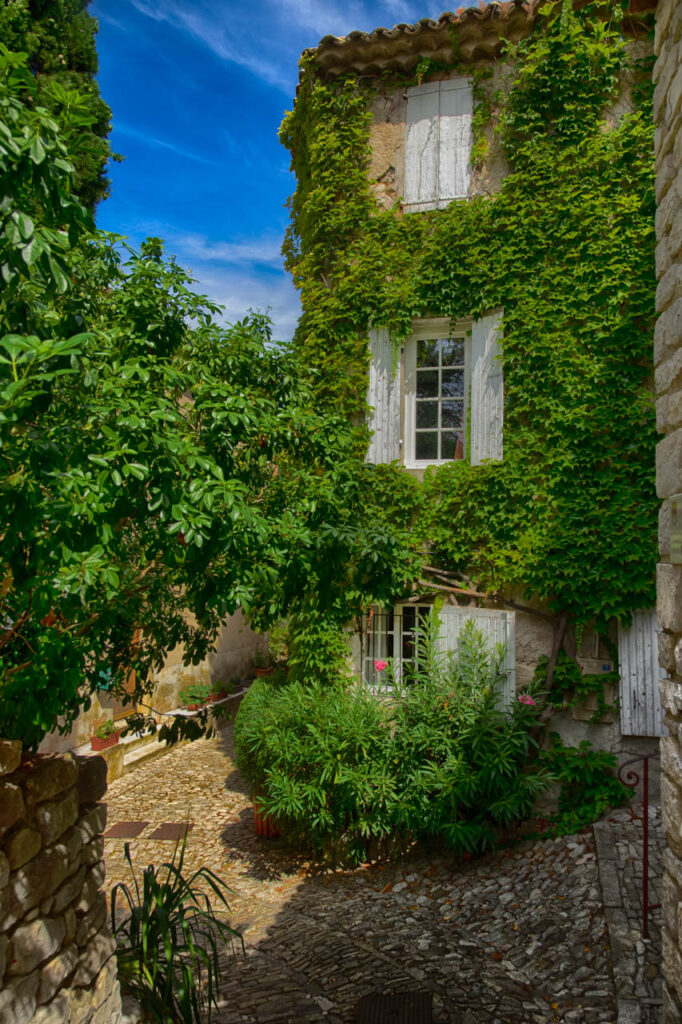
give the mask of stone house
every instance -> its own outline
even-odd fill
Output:
[[[514,69],[504,57],[506,44],[526,38],[536,27],[539,2],[514,0],[465,9],[411,25],[323,38],[317,48],[304,54],[298,104],[308,68],[324,83],[353,79],[371,94],[367,175],[377,212],[394,210],[404,220],[449,208],[453,202],[496,195],[509,170],[491,118],[477,128],[485,156],[474,161],[476,116],[482,100],[476,84],[485,79],[487,96],[507,93]],[[421,481],[427,468],[459,461],[482,467],[505,459],[505,399],[504,308],[498,307],[455,319],[431,305],[428,314],[412,320],[408,335],[396,345],[389,329],[381,325],[381,310],[368,330],[368,392],[371,438],[366,458],[373,464],[396,463]],[[414,657],[416,630],[437,593],[446,598],[442,613],[441,642],[445,649],[455,649],[462,624],[472,617],[488,638],[506,644],[507,697],[531,681],[539,658],[550,655],[555,637],[553,618],[542,603],[524,598],[523,587],[489,598],[448,587],[445,577],[392,608],[374,608],[356,625],[352,652],[358,675],[370,684],[376,682],[374,660],[392,657],[398,669]],[[618,751],[622,760],[634,753],[655,751],[663,727],[658,685],[656,612],[650,607],[638,608],[629,629],[612,622],[607,639],[586,628],[575,652],[582,672],[591,675],[612,672],[616,650],[621,682],[604,692],[608,704],[615,697],[615,707],[598,717],[594,700],[579,703],[552,720],[567,743],[587,738],[597,747]],[[657,0],[631,0],[623,25],[631,55],[639,58],[651,53],[652,46],[646,18]],[[619,97],[604,111],[605,122],[614,124],[629,107],[632,79],[622,78]],[[299,172],[299,190],[307,188]]]

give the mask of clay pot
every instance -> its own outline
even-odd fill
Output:
[[[119,730],[104,738],[96,736],[91,737],[91,749],[97,751],[101,751],[115,745],[119,742],[121,731]]]
[[[266,815],[262,813],[258,802],[254,799],[254,826],[256,835],[265,838],[277,838],[281,836],[281,831],[278,822],[271,816]]]

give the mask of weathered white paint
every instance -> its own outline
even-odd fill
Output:
[[[372,328],[369,335],[370,359],[368,401],[371,410],[369,427],[373,432],[365,461],[377,464],[390,462],[400,458],[400,434],[401,414],[400,377],[398,363],[388,330],[384,328]]]
[[[503,372],[500,343],[502,331],[502,312],[498,311],[473,323],[472,331],[471,352],[470,428],[470,457],[472,465],[478,465],[487,460],[501,461],[503,457],[503,419],[504,411]]]
[[[514,700],[515,691],[515,612],[468,607],[462,608],[444,604],[441,610],[441,625],[439,639],[440,650],[456,652],[458,646],[460,633],[465,622],[473,619],[483,636],[493,648],[498,644],[504,645],[505,651],[502,666],[505,673],[506,681],[503,690],[503,699],[506,706]]]
[[[472,126],[473,104],[471,82],[465,78],[454,78],[408,88],[407,93],[407,127],[405,153],[404,204],[407,211],[418,211],[443,207],[454,199],[466,196],[469,190],[471,174],[470,159],[472,140]]]
[[[619,690],[622,735],[651,736],[660,736],[665,729],[662,724],[662,713],[658,683],[659,679],[657,622],[656,611],[636,611],[631,627],[627,629],[618,626],[618,642],[620,685]]]

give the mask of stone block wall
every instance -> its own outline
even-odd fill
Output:
[[[101,887],[104,879],[103,836],[107,806],[99,801],[106,791],[106,763],[100,758],[78,759],[71,755],[34,755],[22,761],[20,743],[0,740],[0,1021],[24,1024],[120,1024],[121,1004],[113,940],[108,929],[106,899]]]
[[[663,823],[668,845],[664,857],[663,902],[663,926],[664,1024],[682,1023],[682,565],[670,563],[670,497],[682,492],[682,5],[679,0],[659,0],[656,13],[654,118],[657,126],[655,144],[657,180],[656,257],[658,317],[654,337],[657,425],[664,437],[657,446],[657,489],[662,502],[660,517],[658,583],[659,659],[665,677],[660,684],[669,735],[661,739],[661,788]]]

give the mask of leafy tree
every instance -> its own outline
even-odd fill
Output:
[[[225,617],[241,605],[260,627],[289,613],[310,627],[321,613],[339,625],[370,600],[386,600],[407,572],[400,531],[391,532],[361,512],[376,481],[374,472],[351,459],[351,428],[343,418],[320,411],[289,350],[272,346],[267,318],[254,314],[229,329],[214,322],[217,307],[192,292],[187,275],[152,238],[135,254],[114,237],[89,232],[87,213],[71,191],[75,171],[68,146],[88,110],[76,97],[59,125],[37,101],[37,88],[19,56],[0,51],[0,270],[4,283],[0,303],[0,733],[34,745],[59,721],[66,731],[106,671],[119,694],[130,669],[136,669],[136,700],[148,690],[149,671],[160,667],[167,651],[181,641],[193,663],[205,656]]]
[[[94,38],[98,30],[98,21],[87,12],[91,0],[3,0],[0,4],[0,38],[9,49],[26,53],[30,69],[36,79],[38,99],[59,121],[71,104],[77,91],[89,115],[89,124],[82,132],[78,153],[74,154],[75,174],[74,189],[86,207],[93,211],[98,202],[107,195],[110,183],[105,174],[106,163],[112,154],[107,139],[111,126],[111,110],[101,97],[95,77],[99,66]]]

